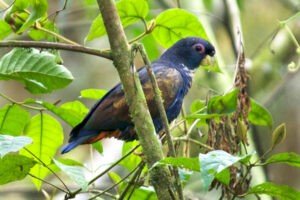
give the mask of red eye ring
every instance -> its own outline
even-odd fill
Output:
[[[204,53],[205,52],[205,48],[204,45],[200,44],[195,44],[193,47],[196,51],[200,53]]]

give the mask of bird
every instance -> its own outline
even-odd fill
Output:
[[[194,72],[207,57],[213,57],[215,53],[215,49],[213,45],[206,40],[198,37],[187,37],[178,41],[164,52],[159,58],[151,63],[152,70],[156,78],[164,102],[164,106],[169,123],[171,122],[179,115],[182,105],[184,97],[187,93],[192,84],[192,79]],[[79,145],[84,144],[90,144],[103,139],[112,137],[126,141],[130,141],[138,139],[133,123],[130,117],[129,110],[121,84],[119,83],[109,91],[93,106],[83,120],[78,125],[74,127],[70,133],[69,143],[62,148],[62,154],[67,153]],[[155,104],[154,95],[150,79],[145,66],[138,70],[139,77],[156,132],[159,133],[163,128],[162,122],[160,118],[159,112]]]

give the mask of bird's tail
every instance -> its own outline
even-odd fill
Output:
[[[66,153],[70,151],[79,145],[84,144],[85,144],[90,140],[99,134],[96,133],[98,132],[86,130],[82,129],[80,124],[79,124],[71,131],[70,135],[69,144],[68,144],[63,147],[61,152],[62,154]]]

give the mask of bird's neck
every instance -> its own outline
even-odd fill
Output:
[[[185,66],[189,69],[196,69],[199,65],[200,64],[198,60],[191,58],[190,59],[188,54],[184,56],[183,58],[179,52],[173,51],[169,52],[169,50],[168,50],[160,57],[160,61],[161,60],[168,62],[179,64],[183,64]]]

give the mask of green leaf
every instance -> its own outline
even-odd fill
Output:
[[[229,185],[230,181],[230,172],[229,168],[227,168],[225,169],[220,172],[216,174],[215,178],[219,181],[225,185]]]
[[[14,136],[21,135],[27,123],[29,122],[30,118],[30,114],[25,110],[19,106],[14,104],[15,105],[7,105],[0,109],[0,133],[8,135],[12,135]]]
[[[221,95],[217,96],[211,98],[208,103],[208,109],[207,107],[208,113],[229,114],[235,111],[236,110],[237,102],[237,98],[238,90],[236,89],[224,95],[220,96]]]
[[[42,101],[37,102],[52,112],[63,120],[67,123],[73,127],[81,122],[85,115],[87,114],[88,110],[85,105],[81,103],[82,102],[75,100],[77,101],[67,102],[58,107],[53,104],[44,101],[40,102]]]
[[[198,19],[195,15],[182,9],[174,8],[175,9],[170,9],[163,12],[158,15],[155,21],[155,27],[152,34],[157,41],[163,46],[167,48],[174,44],[177,41],[183,38],[190,36],[198,36],[203,38],[207,38],[205,31],[202,25]]]
[[[133,195],[132,193],[132,198],[130,199],[135,200],[145,200],[143,199],[152,200],[156,200],[158,199],[154,190],[154,188],[149,186],[150,187],[141,186],[143,187],[140,187],[134,190]],[[127,198],[125,197],[125,199],[129,199]]]
[[[19,81],[25,84],[26,89],[33,93],[48,93],[56,89],[62,88],[68,85],[73,79],[72,74],[62,65],[58,65],[55,61],[56,57],[48,52],[35,49],[27,49],[15,48],[10,52],[3,57],[0,61],[0,79],[5,79],[3,80],[11,79]]]
[[[107,92],[106,90],[98,89],[83,89],[85,90],[81,90],[80,95],[81,98],[93,99],[98,100],[104,96]]]
[[[272,135],[272,147],[271,147],[272,149],[280,143],[285,140],[286,136],[286,127],[285,123],[283,123],[277,127],[276,128],[273,132]]]
[[[227,183],[229,180],[225,179],[228,178],[228,174],[225,173],[227,172],[222,172],[225,174],[217,175],[220,173],[224,170],[233,165],[244,160],[250,156],[252,155],[246,155],[241,157],[235,156],[232,155],[222,150],[213,150],[215,151],[211,151],[206,154],[199,154],[200,167],[201,179],[203,184],[203,188],[207,190],[209,186],[216,177],[220,178],[223,183]]]
[[[250,104],[251,102],[251,108],[248,117],[249,121],[254,125],[265,126],[267,126],[271,128],[273,124],[273,121],[272,116],[269,111],[253,99],[251,98]]]
[[[18,31],[17,33],[21,33],[23,32],[37,21],[37,20],[45,15],[47,11],[48,5],[47,0],[35,0],[31,1],[28,2],[30,2],[29,4],[32,8],[32,10],[29,16],[22,26]]]
[[[35,115],[27,126],[25,130],[25,135],[33,139],[33,144],[29,145],[27,149],[40,159],[44,164],[49,165],[58,148],[62,145],[63,141],[63,130],[60,124],[56,119],[49,115],[44,113],[39,114]],[[46,177],[49,173],[48,169],[41,165],[37,165],[31,169],[30,173],[42,179]],[[35,184],[38,189],[40,189],[42,182],[36,179],[32,179],[33,183]],[[29,157],[33,157],[31,154],[24,150],[20,153]]]
[[[32,143],[32,139],[28,137],[24,136],[19,136],[15,137],[8,135],[0,135],[0,159],[8,153],[12,152],[16,152],[23,148],[25,146],[31,143]]]
[[[85,177],[84,174],[84,168],[79,166],[76,166],[66,165],[62,163],[57,160],[53,159],[54,163],[65,173],[67,174],[70,179],[71,179],[78,185],[84,190],[82,191],[87,191],[88,187],[88,182]]]
[[[281,153],[273,155],[269,158],[267,159],[265,163],[262,164],[267,165],[265,164],[281,163],[288,164],[288,165],[300,168],[300,155],[292,152],[283,152],[285,153]]]
[[[204,109],[206,106],[206,105],[205,101],[201,100],[197,100],[193,101],[190,107],[190,111],[191,113],[195,113],[200,111]]]
[[[158,165],[169,165],[177,167],[182,168],[188,169],[194,171],[200,171],[200,167],[198,158],[193,158],[179,157],[173,158],[175,157],[166,157],[154,164],[153,167],[157,166]]]
[[[97,150],[98,153],[102,154],[103,153],[103,149],[102,142],[100,141],[98,141],[94,143],[93,142],[92,147],[96,150]]]
[[[125,185],[125,182],[120,182],[122,179],[117,173],[112,171],[113,172],[109,172],[108,174],[109,178],[113,181],[112,182],[116,184],[119,183],[117,188],[116,188],[118,192],[118,193],[122,193],[121,192],[123,189]]]
[[[1,40],[8,36],[12,31],[12,30],[9,24],[4,21],[5,20],[0,20],[0,40]]]
[[[124,167],[130,171],[134,170],[136,167],[141,161],[141,157],[134,154],[130,154],[130,155],[121,161],[119,165],[120,165]],[[132,149],[139,144],[138,141],[134,141],[130,142],[125,142],[123,145],[122,152],[122,156],[123,156],[129,152]],[[141,150],[141,148],[139,148],[135,151]]]
[[[120,0],[120,1],[116,3],[116,5],[121,21],[122,24],[124,28],[134,23],[139,20],[144,19],[147,15],[149,11],[148,2],[145,0]],[[103,21],[101,15],[98,15],[93,21],[90,29],[88,34],[86,38],[86,41],[90,41],[94,39],[102,36],[106,34],[106,32]]]
[[[295,190],[295,189],[285,185],[277,185],[273,183],[269,182],[265,182],[265,183],[260,184],[253,187],[249,190],[248,194],[266,194],[271,196],[276,197],[282,200],[293,200],[300,199],[300,191]]]
[[[9,154],[0,159],[0,185],[2,185],[11,182],[24,179],[30,170],[36,163],[33,159],[21,155],[13,154]]]

